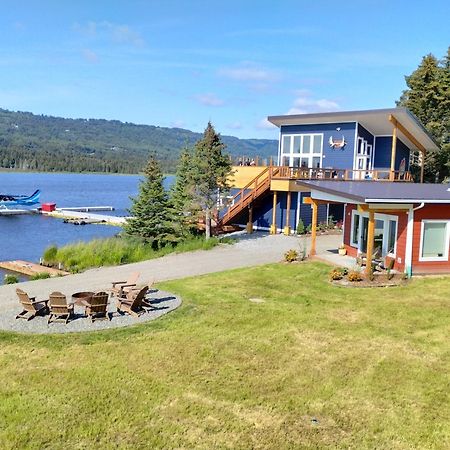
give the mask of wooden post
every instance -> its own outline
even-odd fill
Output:
[[[253,206],[251,203],[248,207],[248,221],[246,226],[246,230],[249,234],[253,233]]]
[[[284,229],[284,234],[286,235],[290,235],[291,228],[290,225],[290,219],[291,199],[291,192],[288,191],[287,194],[287,202],[286,217],[286,221]]]
[[[367,244],[367,252],[366,271],[366,275],[369,276],[371,272],[372,268],[372,264],[374,244],[375,217],[374,219],[375,214],[373,210],[369,210],[369,221],[368,225]]]
[[[390,181],[394,181],[395,177],[395,166],[396,152],[397,132],[397,127],[396,122],[393,129],[392,143],[391,158],[391,163],[389,179]]]
[[[425,157],[425,153],[426,152],[422,151],[421,158],[421,166],[420,179],[420,183],[423,183],[424,175],[424,169]]]
[[[270,234],[275,234],[277,233],[276,216],[277,195],[277,191],[274,191],[273,194],[273,204],[272,219],[272,223],[270,229]]]
[[[316,239],[317,229],[318,207],[318,203],[312,199],[311,198],[312,208],[312,213],[311,234],[311,243],[310,256],[312,256],[316,255]]]

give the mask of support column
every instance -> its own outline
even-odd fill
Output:
[[[286,219],[286,223],[284,229],[284,234],[286,235],[290,235],[291,228],[290,225],[290,219],[291,199],[291,192],[288,191],[287,194],[287,202]]]
[[[420,179],[420,183],[423,183],[424,175],[424,170],[425,156],[425,152],[422,151],[421,156],[421,166]]]
[[[393,130],[392,143],[391,158],[391,162],[389,178],[390,181],[394,181],[395,177],[395,168],[396,152],[397,132],[397,126],[395,123]]]
[[[318,208],[318,203],[312,199],[311,198],[312,208],[312,213],[311,234],[311,243],[310,256],[312,256],[316,255],[316,240],[317,230]]]
[[[277,233],[276,216],[277,195],[277,191],[274,191],[273,194],[273,204],[272,219],[272,223],[270,229],[270,234],[275,234]]]
[[[253,206],[251,203],[248,207],[248,221],[246,226],[246,230],[249,234],[253,233]]]
[[[372,268],[373,253],[374,245],[375,216],[374,211],[369,210],[368,234],[367,237],[367,251],[366,272],[366,276],[370,275]]]

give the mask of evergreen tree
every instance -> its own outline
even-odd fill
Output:
[[[413,112],[424,125],[440,146],[440,151],[427,154],[425,161],[425,178],[429,181],[441,180],[450,174],[450,144],[449,140],[450,116],[450,75],[449,70],[450,47],[445,58],[440,62],[431,54],[425,56],[417,69],[411,75],[404,77],[408,88],[403,93],[396,105],[406,107]]]
[[[138,196],[132,199],[133,203],[130,212],[132,216],[127,222],[124,228],[127,235],[142,238],[145,242],[149,243],[156,249],[165,245],[170,242],[175,242],[174,230],[168,200],[168,196],[163,186],[163,181],[164,177],[159,164],[153,155],[150,158],[144,171],[144,180],[140,183]]]
[[[228,178],[231,174],[231,162],[228,155],[224,154],[225,145],[223,143],[220,136],[209,121],[202,138],[194,145],[194,154],[191,175],[194,196],[205,214],[206,239],[211,238],[211,221],[212,213],[217,205],[218,195],[228,190],[229,188]]]
[[[192,181],[192,176],[193,154],[192,150],[186,147],[182,151],[177,166],[176,177],[175,182],[172,186],[170,192],[170,199],[174,214],[174,218],[180,230],[181,234],[193,234],[197,228],[196,222],[198,210],[194,200],[194,187]]]

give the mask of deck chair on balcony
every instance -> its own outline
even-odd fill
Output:
[[[86,314],[91,320],[93,322],[98,319],[103,320],[111,320],[109,315],[107,311],[108,301],[109,296],[108,293],[102,291],[94,294],[91,299],[86,305],[86,309],[85,310]]]
[[[134,272],[129,275],[127,280],[123,281],[113,281],[112,284],[111,293],[113,296],[122,297],[123,295],[123,289],[126,288],[131,288],[136,287],[136,284],[140,274],[139,272]]]
[[[122,298],[118,298],[117,303],[117,312],[122,314],[124,313],[129,314],[136,318],[140,316],[144,311],[145,313],[144,307],[151,307],[151,305],[144,300],[148,290],[148,286],[145,286],[138,291],[134,290],[130,291],[127,296]]]
[[[74,304],[68,304],[66,296],[60,292],[52,292],[49,297],[49,302],[50,314],[48,319],[48,323],[59,321],[63,321],[66,325],[73,315]]]
[[[16,292],[23,309],[16,317],[16,319],[22,318],[23,319],[29,320],[33,319],[36,315],[40,314],[44,315],[48,313],[48,308],[47,304],[49,300],[40,301],[36,301],[35,297],[29,297],[27,293],[17,287]]]

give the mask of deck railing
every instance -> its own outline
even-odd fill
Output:
[[[357,181],[393,181],[412,182],[413,180],[411,174],[407,171],[373,170],[334,169],[314,168],[296,168],[285,166],[280,166],[278,173],[273,177],[279,179],[313,180]]]

